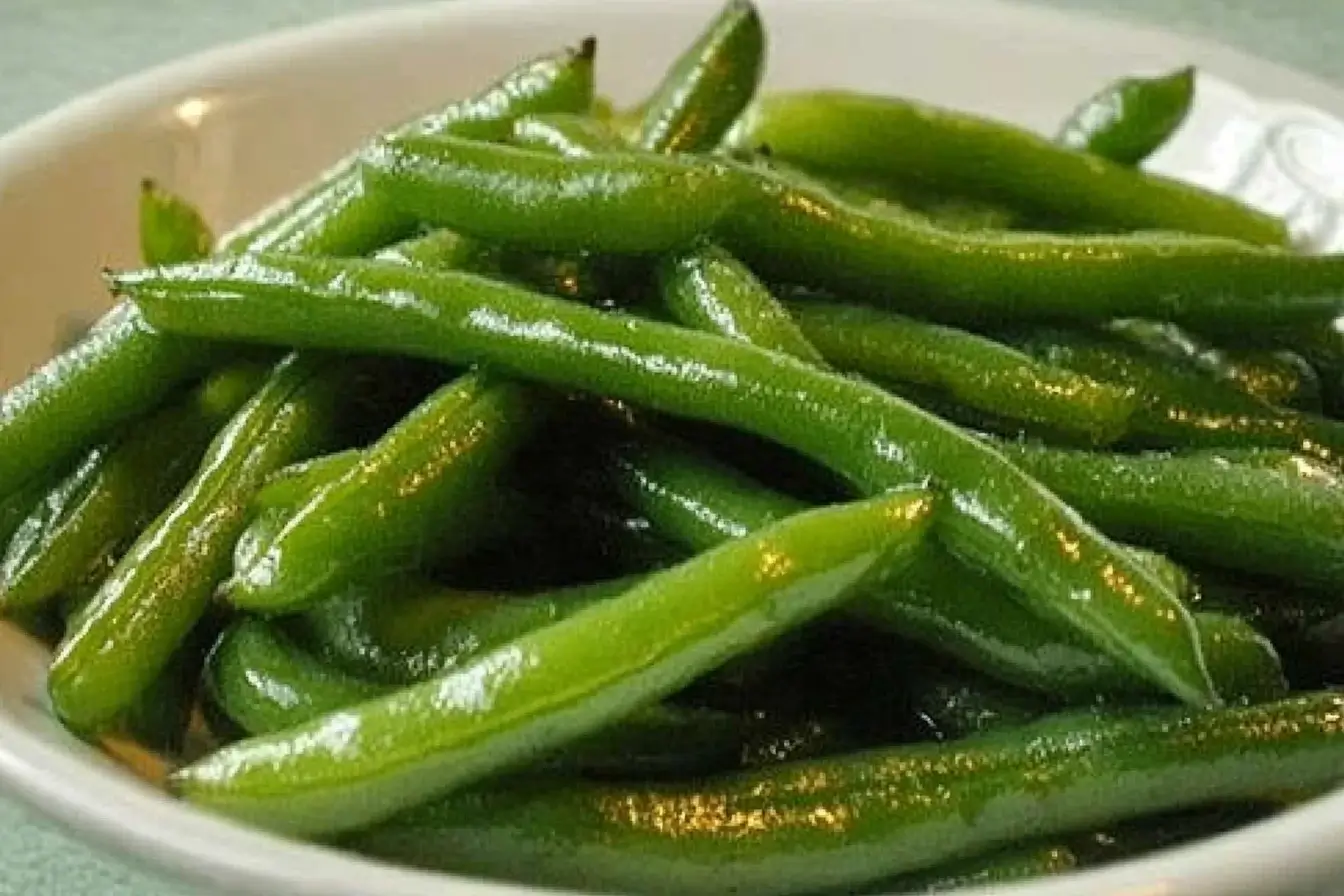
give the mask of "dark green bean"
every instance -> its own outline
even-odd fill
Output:
[[[371,261],[342,262],[271,256],[114,275],[112,288],[134,297],[153,319],[180,332],[227,333],[231,338],[343,346],[451,361],[489,363],[508,373],[608,395],[670,413],[732,426],[774,439],[838,471],[869,493],[906,484],[914,477],[935,475],[955,510],[939,518],[938,536],[956,555],[983,566],[1019,589],[1030,611],[1080,634],[1117,662],[1192,704],[1213,699],[1192,621],[1171,589],[991,448],[880,389],[756,347],[667,325],[604,313],[461,274],[431,274]]]
[[[859,174],[967,196],[1071,224],[1123,230],[1159,230],[1209,234],[1280,247],[1289,241],[1284,223],[1233,200],[1171,179],[1150,175],[1060,146],[1030,132],[1008,125],[907,100],[833,91],[776,94],[759,102],[740,141],[746,145],[768,145],[773,156],[820,173]]]
[[[464,793],[406,814],[347,843],[383,858],[588,890],[689,894],[793,894],[859,885],[942,864],[1026,839],[1052,836],[1157,812],[1265,797],[1279,790],[1328,786],[1339,781],[1344,697],[1328,691],[1294,697],[1272,704],[1203,712],[1182,710],[1074,716],[944,745],[915,745],[800,763],[723,778],[668,786],[601,786],[559,783]]]
[[[1041,363],[1017,350],[978,335],[872,309],[829,302],[794,302],[786,307],[806,337],[834,365],[888,381],[932,388],[976,410],[1065,433],[1075,433],[1096,444],[1107,444],[1125,435],[1137,401],[1127,389],[1094,380],[1086,375]]]
[[[1302,256],[1282,249],[1254,246],[1228,239],[1174,234],[1064,235],[1012,231],[950,232],[919,216],[893,207],[876,213],[843,202],[817,183],[756,168],[736,167],[745,182],[740,199],[717,230],[720,241],[764,278],[798,284],[951,323],[1054,321],[1093,324],[1125,316],[1170,320],[1202,332],[1253,331],[1258,326],[1285,326],[1294,321],[1330,319],[1339,311],[1344,288],[1344,256]]]
[[[920,874],[906,876],[861,892],[872,896],[896,893],[941,893],[974,887],[995,886],[1070,872],[1079,866],[1079,858],[1069,846],[1061,843],[1046,843],[1027,847],[1016,847],[961,861]]]
[[[1157,77],[1131,77],[1118,79],[1087,100],[1069,115],[1055,139],[1062,146],[1087,152],[1120,165],[1137,165],[1167,142],[1185,121],[1195,98],[1196,74],[1194,67],[1185,67]]]

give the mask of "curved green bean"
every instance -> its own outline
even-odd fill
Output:
[[[1170,179],[1144,173],[1057,145],[1049,140],[1013,126],[904,99],[827,90],[776,94],[758,103],[740,139],[744,145],[767,145],[774,157],[817,172],[867,175],[985,200],[1070,224],[1121,230],[1158,230],[1210,234],[1269,246],[1287,245],[1287,231],[1282,222],[1231,199]]]

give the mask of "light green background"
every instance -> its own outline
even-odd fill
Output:
[[[243,38],[280,27],[317,20],[347,11],[394,5],[390,0],[0,0],[0,132],[79,94],[137,70],[213,45]],[[1340,34],[1344,36],[1344,4],[1336,0],[1047,0],[1051,5],[1093,11],[1214,38],[1335,81],[1344,83],[1344,55],[1338,52]],[[25,809],[0,798],[0,896],[185,896],[193,890],[143,873],[89,850]]]

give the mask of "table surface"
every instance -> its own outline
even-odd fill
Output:
[[[0,18],[0,133],[79,94],[137,70],[214,45],[355,10],[395,5],[393,0],[232,0],[228,4],[203,0],[4,0]],[[1102,13],[1214,39],[1337,82],[1344,82],[1344,57],[1318,35],[1344,32],[1344,5],[1315,0],[1050,0],[1049,5]],[[192,889],[142,871],[89,849],[24,808],[0,797],[0,896],[186,896]]]

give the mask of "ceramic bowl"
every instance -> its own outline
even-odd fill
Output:
[[[230,47],[149,72],[73,102],[0,140],[0,387],[48,356],[70,319],[86,320],[108,305],[97,274],[102,266],[135,264],[135,209],[140,178],[151,176],[196,201],[217,226],[232,224],[296,186],[372,131],[449,97],[466,94],[518,60],[593,33],[600,37],[600,86],[619,101],[635,101],[716,9],[719,0],[462,0],[362,15]],[[768,80],[773,87],[838,86],[906,94],[1047,129],[1094,87],[1123,73],[1194,63],[1265,96],[1291,98],[1328,110],[1344,110],[1344,96],[1326,85],[1218,47],[1161,34],[986,0],[848,0],[765,0],[772,45]],[[0,787],[57,819],[81,837],[207,888],[272,896],[514,896],[537,890],[396,868],[250,831],[178,804],[59,730],[44,706],[46,652],[14,629],[0,624]],[[1015,889],[1035,896],[1147,894],[1226,896],[1264,892],[1311,892],[1341,870],[1344,795],[1337,795],[1221,838],[1130,863]]]

